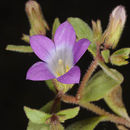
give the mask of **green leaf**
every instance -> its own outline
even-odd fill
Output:
[[[45,130],[43,129],[48,130],[50,130],[50,126],[45,124],[45,123],[40,124],[32,123],[30,120],[28,124],[27,130]],[[41,108],[40,107],[40,111],[47,112],[45,113],[50,113],[51,111],[52,106],[54,102],[54,100],[51,101],[46,104]],[[58,105],[56,110],[59,111],[60,108],[60,104]]]
[[[85,38],[91,41],[92,43],[89,45],[88,50],[93,54],[91,55],[96,56],[96,45],[97,44],[93,43],[93,34],[92,30],[87,23],[85,23],[82,19],[78,18],[75,18],[71,17],[67,19],[72,25],[76,33],[78,40],[83,39],[81,38]]]
[[[46,120],[50,117],[51,117],[51,115],[39,110],[33,109],[26,107],[24,107],[24,112],[25,110],[26,115],[30,121],[37,124],[41,124],[45,123]]]
[[[104,62],[100,61],[98,61],[98,63],[105,73],[115,80],[121,84],[123,82],[124,78],[122,74],[116,70],[114,69],[109,68]]]
[[[111,55],[110,59],[111,63],[115,65],[120,66],[128,64],[128,61],[125,59],[128,59],[130,54],[130,48],[124,48],[120,49],[116,51]]]
[[[101,51],[102,56],[105,62],[108,63],[109,62],[110,52],[107,48],[106,50]]]
[[[52,80],[47,80],[45,81],[50,90],[54,92],[55,94],[56,92],[56,90],[53,84]]]
[[[104,121],[106,117],[92,117],[94,118],[90,118],[86,120],[78,121],[72,124],[65,129],[67,130],[94,130],[94,128],[100,123],[98,122]]]
[[[56,31],[60,24],[59,18],[55,18],[54,23],[53,21],[52,34],[52,38],[53,38]]]
[[[49,127],[49,125],[44,124],[40,124],[32,123],[31,120],[28,124],[27,130],[50,130]]]
[[[82,99],[81,97],[80,103],[84,103],[92,101],[96,101],[103,98],[112,90],[112,88],[119,86],[120,83],[115,80],[106,74],[104,71],[101,70],[95,74],[89,81],[86,85],[85,90],[84,88]]]
[[[123,103],[122,96],[122,88],[119,86],[114,88],[104,97],[106,98],[104,98],[109,107],[117,114],[120,116],[121,116],[129,120],[130,120],[130,118],[128,116],[127,112]]]
[[[32,53],[33,51],[31,47],[30,46],[18,45],[7,45],[6,50],[13,51],[21,53]]]
[[[73,118],[78,115],[80,108],[81,107],[74,107],[76,108],[72,108],[59,111],[56,115],[60,116],[59,117],[59,119],[62,123],[63,122],[66,120]]]

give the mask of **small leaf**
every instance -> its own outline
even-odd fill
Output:
[[[120,116],[121,116],[129,120],[130,120],[130,118],[128,116],[127,112],[123,103],[122,96],[122,88],[119,86],[114,88],[104,97],[106,98],[104,98],[109,107],[117,114]]]
[[[30,46],[18,45],[7,45],[6,50],[13,51],[21,53],[32,53],[33,51],[31,47]]]
[[[56,92],[56,90],[53,84],[52,80],[47,80],[45,81],[50,90],[54,92],[55,94]]]
[[[55,18],[54,23],[53,21],[52,34],[52,38],[53,38],[56,31],[60,24],[59,18]]]
[[[106,64],[107,63],[109,62],[110,52],[107,48],[106,50],[101,51],[102,56]]]
[[[32,123],[30,120],[28,124],[27,130],[45,130],[43,129],[48,130],[50,130],[50,126],[45,124],[45,123],[40,124]],[[50,113],[51,111],[52,106],[54,102],[54,100],[51,101],[46,104],[41,108],[40,107],[40,111],[47,112],[45,113]],[[59,111],[60,108],[60,104],[58,105],[56,110]]]
[[[60,116],[59,117],[59,119],[62,123],[63,122],[66,120],[73,118],[78,115],[80,108],[81,107],[74,107],[76,108],[72,108],[59,111],[56,115]]]
[[[85,23],[82,19],[78,18],[75,18],[71,17],[67,19],[72,25],[76,33],[78,40],[83,39],[81,38],[85,38],[91,41],[92,43],[89,45],[88,50],[93,54],[91,55],[96,56],[96,45],[97,44],[93,43],[93,34],[92,30],[87,23]]]
[[[44,124],[40,124],[32,123],[31,120],[28,124],[27,130],[50,130],[49,127],[49,125]]]
[[[105,73],[115,80],[121,84],[123,82],[124,78],[122,74],[116,70],[114,69],[109,68],[106,64],[103,63],[105,62],[99,61],[98,62],[98,63]]]
[[[125,59],[128,59],[130,54],[130,48],[124,48],[120,49],[116,51],[111,55],[110,59],[111,63],[115,65],[120,66],[128,64],[128,61]]]
[[[106,117],[92,117],[94,118],[90,118],[86,120],[78,121],[72,124],[65,129],[67,130],[94,130],[94,128],[100,123],[98,122],[104,121]]]
[[[103,98],[112,90],[112,88],[119,86],[120,83],[113,79],[101,70],[102,71],[97,72],[89,81],[86,85],[85,90],[84,88],[82,99],[81,97],[80,103],[84,103],[92,101],[96,101]]]
[[[45,123],[46,120],[50,117],[51,117],[51,115],[46,113],[39,110],[33,109],[26,107],[24,107],[24,112],[25,110],[26,115],[30,121],[37,124],[41,124]]]

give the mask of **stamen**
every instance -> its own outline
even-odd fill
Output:
[[[67,73],[70,69],[68,65],[66,65],[66,71]]]

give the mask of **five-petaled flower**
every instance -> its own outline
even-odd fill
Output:
[[[54,36],[54,41],[53,41],[47,37],[42,35],[35,35],[30,37],[30,43],[32,48],[34,52],[42,61],[36,63],[30,67],[30,68],[27,73],[26,79],[37,81],[45,80],[56,79],[60,82],[66,84],[70,84],[79,83],[80,77],[80,70],[78,66],[74,66],[77,62],[85,52],[87,49],[90,43],[90,41],[86,39],[82,39],[77,42],[76,41],[76,35],[74,30],[71,24],[70,24],[66,21],[59,26]]]

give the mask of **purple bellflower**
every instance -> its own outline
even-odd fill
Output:
[[[27,73],[26,79],[30,80],[39,81],[45,80],[56,79],[60,82],[66,84],[70,84],[79,83],[80,77],[80,70],[78,66],[75,66],[75,65],[87,49],[90,43],[90,41],[86,39],[82,39],[77,42],[76,41],[76,35],[74,30],[71,24],[70,24],[66,21],[59,26],[54,36],[54,41],[53,41],[47,37],[42,35],[35,35],[30,37],[30,44],[34,52],[42,61],[36,63],[30,67]]]

